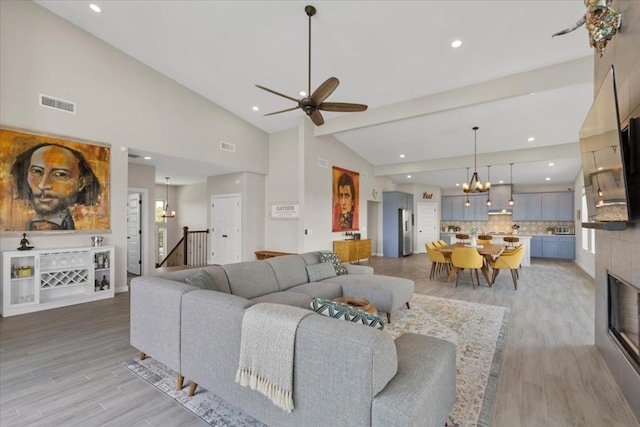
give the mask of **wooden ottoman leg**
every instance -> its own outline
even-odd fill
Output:
[[[140,355],[140,360],[145,360],[147,356],[144,352],[141,352]]]
[[[407,310],[408,309],[410,309],[410,304],[408,300],[406,303]]]
[[[177,389],[180,390],[183,388],[184,377],[180,374],[178,372],[177,379]]]
[[[197,383],[193,382],[191,382],[189,387],[188,396],[190,397],[194,395],[197,387]]]
[[[391,323],[391,318],[390,313],[386,313],[387,319],[387,323]]]

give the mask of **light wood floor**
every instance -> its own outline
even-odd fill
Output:
[[[374,258],[371,263],[378,274],[388,274],[414,279],[417,293],[508,307],[511,311],[509,329],[497,394],[493,426],[499,427],[536,426],[638,426],[637,422],[593,344],[594,326],[594,281],[571,262],[533,261],[533,268],[522,268],[518,290],[514,291],[510,275],[503,272],[491,290],[480,275],[482,286],[473,290],[467,274],[456,289],[455,283],[428,279],[430,266],[425,255],[413,255],[402,259]],[[202,421],[121,366],[120,362],[137,356],[138,352],[129,345],[129,296],[125,292],[113,299],[42,312],[0,319],[0,426],[178,426],[205,425]]]

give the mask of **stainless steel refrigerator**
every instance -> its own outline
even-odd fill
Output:
[[[399,250],[398,252],[400,256],[406,256],[412,253],[413,220],[412,211],[408,209],[398,209],[399,229],[399,234],[398,232],[399,240]]]

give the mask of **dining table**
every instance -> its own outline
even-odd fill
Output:
[[[487,244],[481,245],[474,246],[478,253],[484,257],[486,262],[484,262],[481,271],[489,287],[492,287],[493,283],[490,276],[488,267],[489,263],[500,255],[505,250],[506,246],[499,244]],[[462,247],[472,247],[468,244],[462,243],[456,243],[438,248],[440,252],[446,255],[450,255],[454,249]],[[447,282],[451,280],[456,274],[458,269],[452,265],[447,278]]]

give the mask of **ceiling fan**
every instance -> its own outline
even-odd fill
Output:
[[[307,96],[300,99],[296,99],[260,85],[256,85],[258,88],[291,100],[299,104],[295,107],[266,114],[264,115],[267,116],[295,110],[299,108],[305,112],[316,126],[320,126],[324,124],[324,120],[320,111],[347,112],[358,112],[367,110],[367,105],[351,103],[333,102],[324,102],[335,90],[339,84],[339,80],[335,77],[330,77],[325,81],[311,94],[311,17],[315,15],[316,11],[315,7],[307,4],[305,11],[309,19],[308,56],[308,87]]]

